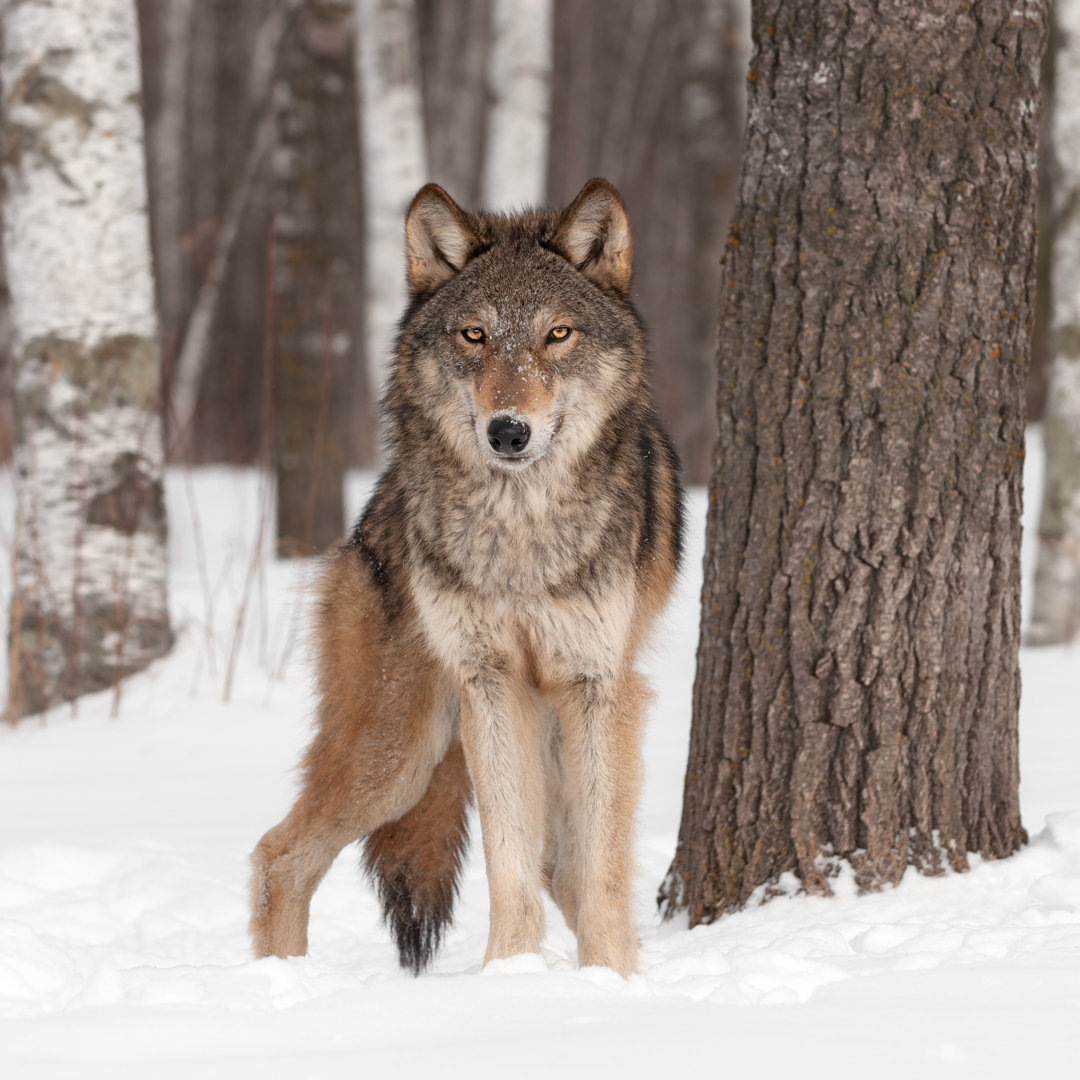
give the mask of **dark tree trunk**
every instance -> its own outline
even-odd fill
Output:
[[[688,481],[706,483],[715,431],[712,403],[715,386],[715,308],[720,282],[719,263],[735,194],[744,110],[747,0],[643,0],[631,5],[619,0],[556,0],[548,200],[553,206],[568,203],[588,177],[602,174],[618,187],[630,211],[634,242],[634,299],[649,329],[657,400],[681,455]]]
[[[1038,168],[1039,179],[1038,212],[1039,241],[1038,245],[1036,302],[1033,319],[1031,363],[1027,383],[1027,418],[1029,423],[1041,421],[1045,413],[1052,358],[1050,316],[1053,291],[1052,259],[1057,223],[1055,219],[1054,202],[1058,179],[1055,175],[1052,134],[1052,123],[1054,115],[1056,54],[1058,50],[1055,11],[1050,7],[1048,40],[1044,53],[1041,77],[1041,90],[1044,103],[1040,129]]]
[[[265,155],[256,153],[269,91],[274,56],[267,30],[282,0],[137,0],[142,52],[142,101],[147,134],[147,168],[169,443],[174,454],[193,462],[226,461],[248,464],[256,459],[260,442],[260,394],[251,390],[262,380],[268,243],[266,238],[272,217],[273,183]],[[212,321],[200,341],[190,423],[181,434],[178,367],[205,300]],[[224,245],[223,281],[213,284],[215,254]],[[241,193],[238,222],[229,224],[230,203]]]
[[[481,207],[481,181],[485,142],[487,92],[485,80],[492,0],[463,0],[450,4],[442,0],[417,0],[415,7],[419,35],[421,86],[430,179],[444,187],[462,206]]]
[[[313,554],[342,535],[344,526],[342,481],[346,459],[345,411],[347,380],[359,369],[354,357],[362,339],[358,318],[360,183],[352,8],[350,0],[304,0],[293,15],[282,46],[277,162],[279,190],[275,268],[274,384],[278,494],[278,548],[282,554]]]
[[[966,868],[968,852],[1002,858],[1026,841],[1019,815],[1017,749],[1020,519],[1025,387],[1035,282],[1035,221],[1039,67],[1046,34],[1045,3],[911,1],[897,4],[762,1],[754,5],[748,130],[739,197],[724,266],[719,345],[719,437],[710,494],[702,617],[689,764],[678,850],[660,897],[668,913],[687,908],[692,924],[710,920],[793,869],[809,892],[827,894],[836,859],[848,860],[863,890],[896,883],[910,864],[927,873]]]

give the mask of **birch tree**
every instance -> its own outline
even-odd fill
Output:
[[[1057,52],[1050,146],[1052,161],[1055,230],[1050,272],[1051,289],[1050,344],[1052,363],[1044,422],[1045,462],[1043,497],[1038,529],[1038,553],[1029,641],[1033,645],[1059,644],[1075,639],[1080,628],[1080,1],[1060,0],[1055,6]]]
[[[412,0],[356,0],[358,82],[361,102],[361,156],[364,185],[366,360],[369,382],[374,391],[382,390],[398,321],[404,309],[407,295],[402,249],[403,221],[411,199],[428,179],[420,85],[416,12]]]
[[[483,179],[483,202],[486,209],[505,210],[542,205],[545,199],[550,110],[553,27],[553,0],[494,0],[491,37],[487,58],[488,84],[488,120]]]
[[[739,195],[723,270],[719,342],[719,436],[710,491],[701,626],[689,757],[678,848],[661,896],[667,912],[687,909],[692,925],[712,920],[793,870],[810,893],[827,894],[843,860],[862,890],[896,884],[910,865],[926,873],[967,869],[969,851],[990,859],[1010,855],[1025,841],[1018,796],[1020,522],[1025,390],[1035,274],[1035,203],[1040,59],[1046,36],[1046,3],[984,0],[975,6],[923,0],[898,3],[760,0],[754,4],[748,123]]]
[[[464,207],[479,207],[482,202],[482,179],[487,116],[489,43],[492,0],[459,0],[451,5],[442,0],[416,0],[415,8],[418,19],[425,135],[429,174],[427,178],[441,185]]]
[[[3,34],[5,233],[14,333],[18,514],[11,613],[9,717],[37,711],[65,698],[110,686],[166,651],[171,640],[166,604],[166,567],[158,351],[148,234],[135,10],[131,0],[23,0],[4,9]]]

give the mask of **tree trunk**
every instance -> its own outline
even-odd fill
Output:
[[[392,352],[398,322],[407,300],[403,250],[404,216],[413,197],[428,178],[418,60],[417,18],[413,0],[355,0],[357,20],[357,55],[360,89],[365,245],[366,362],[369,386],[381,393]]]
[[[3,249],[3,237],[0,229],[0,463],[11,463],[14,439],[14,423],[12,407],[13,390],[12,330],[10,312],[10,293],[7,282],[6,261]],[[3,212],[2,200],[0,200],[0,218]]]
[[[1055,221],[1051,274],[1050,345],[1053,357],[1044,420],[1046,459],[1032,615],[1028,638],[1032,645],[1061,644],[1075,639],[1080,628],[1080,1],[1060,0],[1056,7],[1057,49],[1051,143],[1053,166]]]
[[[690,483],[707,483],[715,429],[715,307],[720,285],[719,263],[735,195],[744,111],[749,0],[645,0],[630,6],[618,0],[556,0],[548,200],[555,205],[571,200],[586,176],[603,174],[618,187],[630,211],[634,235],[634,298],[648,328],[655,362],[653,380],[658,403],[677,446]]]
[[[174,358],[189,302],[189,266],[185,255],[184,186],[186,178],[187,93],[191,75],[190,66],[193,22],[196,12],[196,0],[137,0],[143,61],[142,100],[145,120],[147,165],[157,304],[162,345],[166,356]]]
[[[243,50],[225,53],[215,71],[223,85],[216,97],[231,104],[227,113],[217,109],[201,119],[223,133],[222,145],[229,150],[213,160],[219,210],[213,221],[213,234],[193,297],[188,297],[162,322],[173,329],[166,334],[168,366],[167,448],[189,462],[206,442],[197,438],[194,421],[197,406],[214,351],[214,368],[246,369],[250,376],[242,381],[250,388],[252,369],[243,352],[258,354],[265,313],[265,267],[259,262],[244,275],[228,274],[245,219],[257,219],[254,241],[260,251],[265,251],[269,216],[252,212],[275,131],[272,91],[281,40],[290,4],[282,0],[268,4],[261,24],[222,25],[220,42],[245,42]],[[171,260],[187,261],[179,231],[174,237],[163,228],[172,216],[181,217],[183,182],[196,164],[184,153],[183,128],[163,121],[172,113],[184,111],[186,81],[178,87],[163,79],[160,115],[152,127],[156,150],[149,173],[158,241],[154,262],[160,275]],[[232,442],[251,417],[244,415],[244,399],[221,401],[221,386],[217,386],[218,417]],[[238,337],[251,339],[246,351],[223,339],[240,327]],[[252,6],[240,11],[215,9],[217,19],[252,14]],[[207,393],[202,404],[205,410],[216,395]],[[144,19],[144,25],[154,26],[154,11]],[[256,303],[244,303],[245,293],[257,296]],[[164,292],[159,283],[159,306]],[[167,179],[175,171],[180,179]]]
[[[171,641],[166,604],[166,565],[157,332],[149,247],[135,9],[130,0],[70,0],[61,7],[42,0],[28,0],[5,8],[2,70],[5,93],[5,238],[14,328],[16,435],[15,465],[19,499],[11,616],[9,717],[42,710],[56,701],[110,686],[165,652]]]
[[[712,919],[793,870],[811,893],[826,894],[840,859],[849,862],[862,890],[896,883],[910,864],[927,874],[967,868],[967,852],[1002,858],[1026,841],[1019,814],[1017,752],[1020,518],[1026,376],[1034,284],[1038,74],[1046,32],[1046,4],[987,0],[975,6],[923,0],[891,4],[760,1],[754,7],[748,132],[737,208],[727,244],[720,318],[719,436],[710,493],[701,629],[690,752],[678,849],[660,896],[667,913],[687,908],[692,925]]]
[[[1050,312],[1053,292],[1051,274],[1055,229],[1054,192],[1055,188],[1053,151],[1051,133],[1054,114],[1055,59],[1057,35],[1055,31],[1055,5],[1050,5],[1048,39],[1044,52],[1041,75],[1041,91],[1044,104],[1040,124],[1038,169],[1039,185],[1037,220],[1039,233],[1037,260],[1036,296],[1032,330],[1031,362],[1027,382],[1027,419],[1029,424],[1042,421],[1045,411],[1052,354],[1050,327]]]
[[[492,0],[459,0],[451,5],[442,0],[417,0],[415,6],[419,30],[421,84],[429,174],[427,178],[443,186],[464,207],[479,207],[482,203],[481,181],[484,163],[487,108],[487,66],[491,51],[490,34]]]
[[[313,554],[342,536],[344,529],[343,480],[346,457],[345,419],[346,387],[361,333],[357,320],[359,268],[360,173],[353,37],[353,8],[349,0],[305,0],[293,14],[282,48],[277,162],[280,206],[276,225],[274,351],[274,406],[277,450],[278,548],[282,554]]]
[[[749,4],[744,0],[682,0],[684,15],[680,25],[684,63],[680,65],[682,84],[680,183],[683,189],[675,235],[679,240],[674,256],[676,285],[670,301],[684,342],[678,380],[672,380],[669,407],[687,475],[695,482],[707,482],[716,435],[715,399],[717,371],[715,362],[716,330],[715,309],[720,287],[720,262],[737,188],[744,122],[747,62],[749,54]]]
[[[486,209],[510,211],[544,204],[551,91],[552,28],[553,0],[493,0],[492,32],[486,67],[488,75],[488,120],[483,179],[483,203]]]

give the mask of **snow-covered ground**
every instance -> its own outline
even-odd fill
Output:
[[[704,502],[696,492],[688,569],[649,666],[658,692],[648,736],[637,911],[642,941],[642,974],[625,982],[607,970],[574,970],[574,940],[552,906],[543,955],[479,967],[487,929],[487,897],[478,843],[474,843],[454,927],[433,972],[416,980],[402,973],[351,849],[335,864],[313,903],[309,957],[251,961],[246,932],[247,853],[290,804],[295,760],[308,734],[310,709],[302,617],[306,568],[250,559],[260,517],[258,484],[251,473],[208,470],[170,476],[173,612],[180,639],[172,655],[113,694],[102,694],[0,733],[0,1078],[280,1077],[493,1076],[971,1077],[1080,1077],[1080,651],[1024,651],[1021,731],[1022,807],[1032,843],[1014,858],[935,880],[909,873],[894,891],[860,897],[842,876],[834,898],[783,897],[694,930],[657,920],[653,897],[675,849],[689,722]],[[1039,444],[1030,439],[1028,512],[1038,508]],[[239,610],[245,612],[229,704],[222,700]],[[10,523],[10,480],[3,481],[0,520]],[[349,502],[359,508],[365,483],[355,480]]]

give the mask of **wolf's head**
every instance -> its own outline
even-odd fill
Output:
[[[414,199],[406,220],[407,273],[413,300],[400,328],[397,365],[387,403],[396,439],[408,439],[410,452],[417,451],[416,440],[438,435],[467,468],[525,470],[546,457],[580,457],[612,434],[609,426],[645,379],[643,334],[628,295],[631,275],[631,243],[626,211],[615,189],[603,179],[590,180],[565,211],[527,212],[513,215],[467,214],[436,184],[425,186]]]

